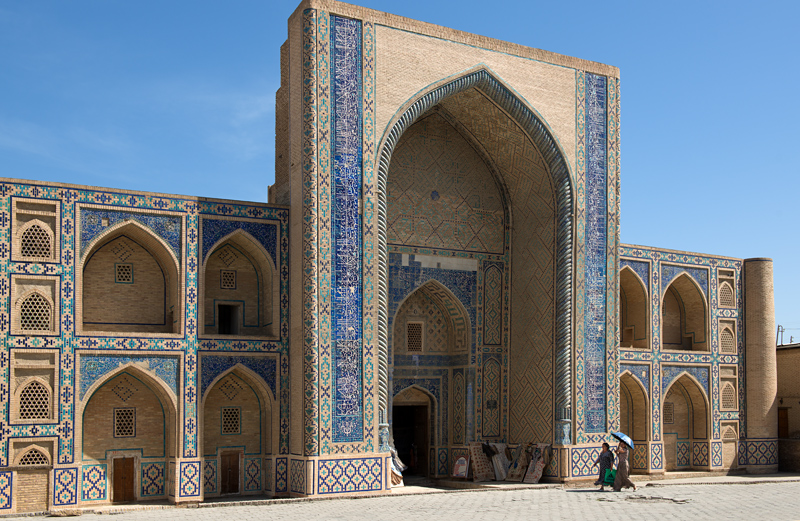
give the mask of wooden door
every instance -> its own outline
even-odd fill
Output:
[[[134,475],[134,458],[115,458],[113,461],[113,501],[117,503],[122,502],[129,502],[135,500],[134,488],[135,484]]]
[[[778,408],[778,431],[779,429],[778,438],[789,438],[789,427],[788,408]]]
[[[221,484],[221,494],[233,494],[239,492],[239,452],[231,452],[221,454],[221,472],[220,476]]]

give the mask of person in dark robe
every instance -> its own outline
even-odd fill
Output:
[[[601,451],[593,466],[599,465],[599,473],[597,481],[595,481],[594,485],[600,485],[600,490],[604,492],[604,482],[606,470],[613,469],[614,455],[608,443],[603,443]]]

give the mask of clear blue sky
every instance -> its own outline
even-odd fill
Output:
[[[797,210],[800,178],[798,155],[800,111],[798,100],[800,40],[800,2],[685,1],[657,2],[406,0],[360,0],[360,5],[483,35],[618,66],[622,79],[622,242],[742,257],[772,257],[775,261],[777,322],[800,340]],[[279,84],[279,47],[286,37],[286,21],[297,5],[288,1],[183,1],[19,0],[0,3],[0,170],[1,176],[203,196],[263,201],[274,178],[274,94]]]

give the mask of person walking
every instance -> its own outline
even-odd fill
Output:
[[[601,452],[595,461],[593,466],[599,465],[599,473],[597,481],[595,481],[594,485],[600,485],[600,491],[604,491],[604,483],[606,470],[613,469],[614,455],[610,448],[609,444],[604,442],[602,446]]]
[[[636,486],[629,478],[629,467],[627,446],[624,442],[620,442],[615,452],[616,452],[618,459],[616,475],[613,488],[614,492],[619,492],[623,488],[632,488],[636,492]]]

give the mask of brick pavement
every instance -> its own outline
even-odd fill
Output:
[[[244,521],[255,520],[347,520],[392,521],[429,519],[463,521],[500,519],[505,521],[538,520],[604,519],[645,521],[649,520],[756,519],[781,520],[800,519],[800,481],[739,484],[717,484],[711,485],[681,484],[640,486],[636,492],[605,493],[585,488],[558,488],[452,491],[424,494],[395,495],[382,497],[318,500],[292,500],[272,501],[257,505],[237,505],[233,503],[206,504],[199,508],[166,508],[162,510],[132,511],[116,514],[113,521],[140,521],[149,519],[205,521],[228,520]]]

